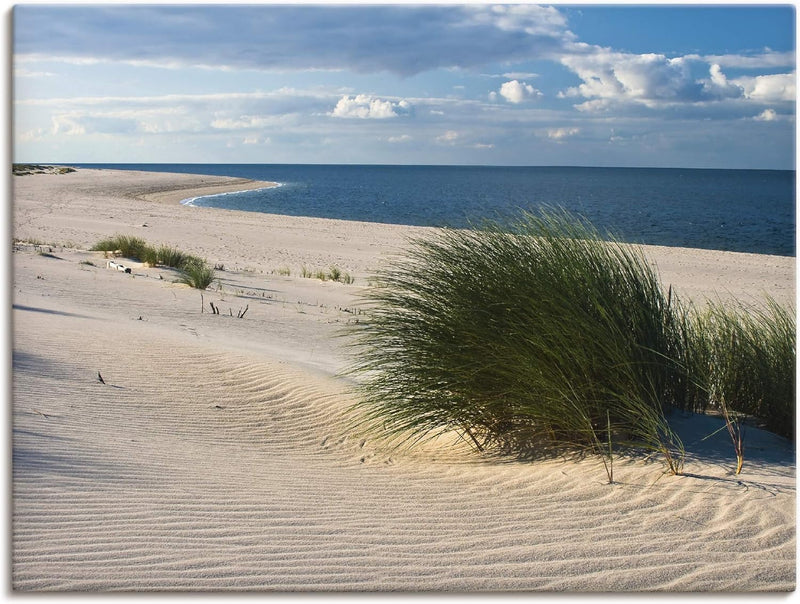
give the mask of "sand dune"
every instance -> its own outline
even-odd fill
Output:
[[[81,171],[70,175],[15,178],[14,236],[45,242],[45,247],[17,244],[13,258],[13,412],[12,587],[17,590],[368,590],[780,591],[795,589],[795,472],[793,444],[765,432],[750,430],[744,472],[734,477],[732,448],[725,432],[701,441],[721,425],[716,417],[673,417],[689,452],[684,476],[666,476],[659,460],[619,459],[615,465],[616,484],[608,485],[601,461],[592,458],[531,463],[471,453],[466,446],[435,442],[411,451],[392,451],[350,429],[348,410],[353,398],[348,382],[336,374],[348,361],[334,333],[356,317],[355,294],[385,252],[401,249],[405,236],[418,230],[394,226],[257,215],[182,206],[175,201],[141,200],[139,191],[189,185],[190,178]],[[662,275],[699,297],[768,291],[787,301],[794,296],[794,259],[702,252],[695,273],[690,250],[657,249],[654,254],[672,263]],[[102,254],[84,251],[98,239],[112,233],[137,234],[154,243],[168,243],[224,264],[220,290],[200,292],[172,282],[171,271],[135,265],[130,275],[106,269]],[[336,264],[358,276],[353,286],[300,278],[294,266],[325,267]],[[207,313],[209,299],[222,308],[220,316]],[[293,277],[271,273],[291,263]],[[243,320],[234,315],[247,305]]]

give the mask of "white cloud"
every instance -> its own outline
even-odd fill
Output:
[[[552,128],[545,131],[547,137],[554,140],[559,141],[575,135],[580,133],[580,128],[574,127],[565,127],[561,128]]]
[[[722,63],[712,63],[709,67],[709,77],[695,80],[690,69],[690,62],[701,58],[697,56],[670,58],[660,54],[638,54],[615,52],[608,49],[587,46],[587,54],[561,57],[561,62],[579,76],[584,82],[558,94],[561,99],[570,97],[590,99],[575,107],[582,111],[602,111],[623,103],[641,104],[651,109],[673,105],[699,105],[731,99],[766,103],[795,100],[795,73],[758,76],[745,76],[729,79],[722,70]]]
[[[566,30],[567,22],[566,16],[553,7],[548,7],[530,4],[518,4],[516,5],[493,5],[489,7],[478,5],[472,5],[465,7],[465,12],[472,11],[472,21],[477,24],[491,24],[501,31],[520,32],[533,36],[554,37],[563,37],[569,40],[574,39],[574,34]]]
[[[752,119],[758,121],[774,121],[778,119],[777,113],[772,109],[765,109],[762,113]]]
[[[709,70],[710,79],[704,83],[704,91],[708,94],[718,99],[727,98],[741,98],[744,92],[741,86],[729,81],[721,69],[720,65],[716,64],[712,64]]]
[[[670,59],[663,55],[651,53],[643,54],[620,53],[598,48],[593,53],[562,57],[561,62],[577,74],[584,82],[578,86],[569,89],[560,96],[640,102],[647,104],[654,104],[659,101],[682,101],[698,100],[701,95],[702,85],[695,82],[690,76],[688,65],[682,58]]]
[[[407,134],[396,136],[391,136],[387,138],[387,141],[391,143],[404,143],[408,142],[412,140],[411,136]]]
[[[380,119],[394,118],[411,112],[411,104],[405,100],[394,102],[362,94],[353,97],[347,96],[341,97],[330,115],[339,118]]]
[[[796,97],[796,73],[767,75],[752,77],[742,77],[732,80],[743,88],[746,98],[766,103],[785,101],[794,102]]]
[[[516,80],[512,80],[502,84],[498,93],[509,102],[516,104],[520,103],[527,99],[536,98],[542,96],[542,93],[529,84]],[[491,100],[495,100],[497,96],[490,97]]]

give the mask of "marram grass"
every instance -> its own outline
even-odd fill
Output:
[[[216,272],[202,259],[165,245],[155,247],[148,244],[142,239],[134,236],[116,235],[109,238],[104,239],[95,244],[91,249],[96,251],[119,252],[122,256],[155,266],[158,265],[177,269],[181,273],[178,281],[198,289],[205,289],[212,283]]]
[[[698,386],[695,395],[700,397],[699,406],[717,411],[731,410],[738,415],[756,418],[770,431],[794,439],[795,420],[796,324],[794,311],[781,306],[768,297],[764,306],[747,308],[740,304],[726,305],[714,303],[694,315],[688,358],[691,372]]]
[[[197,289],[204,290],[212,283],[215,277],[215,271],[205,261],[193,261],[185,263],[179,270],[181,274],[177,281],[183,283]]]
[[[454,431],[478,450],[492,449],[525,457],[591,451],[610,459],[615,446],[660,451],[672,473],[681,471],[685,449],[666,419],[673,408],[698,412],[724,407],[754,418],[782,435],[794,437],[795,315],[768,298],[765,310],[712,304],[702,312],[678,299],[670,287],[665,294],[654,269],[644,257],[641,248],[617,242],[581,219],[564,212],[548,211],[524,215],[509,228],[492,223],[475,230],[441,230],[428,238],[412,240],[408,254],[385,269],[364,294],[362,319],[347,329],[355,359],[349,371],[359,384],[358,427],[399,444],[410,444]]]
[[[666,420],[664,412],[684,398],[681,366],[676,360],[681,344],[671,293],[664,296],[655,273],[637,248],[604,240],[589,224],[565,213],[549,212],[538,215],[526,214],[510,229],[491,224],[476,230],[443,230],[430,238],[413,240],[407,258],[399,260],[375,279],[377,285],[365,293],[366,318],[352,327],[356,361],[351,369],[360,382],[362,427],[409,443],[454,430],[480,450],[491,448],[523,455],[607,450],[608,432],[617,444],[642,446],[662,452],[674,472],[680,472],[684,448]]]

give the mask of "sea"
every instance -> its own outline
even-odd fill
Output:
[[[206,196],[187,201],[190,205],[258,212],[423,226],[469,227],[487,220],[509,221],[522,210],[535,211],[541,208],[561,208],[584,217],[600,230],[626,242],[791,256],[796,256],[796,171],[650,168],[541,167],[397,165],[199,164],[71,164],[79,167],[174,172],[230,176],[278,182],[279,187],[229,194]]]

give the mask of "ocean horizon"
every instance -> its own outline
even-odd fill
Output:
[[[239,177],[276,182],[279,187],[192,199],[191,205],[278,214],[422,226],[467,227],[488,219],[507,220],[522,211],[535,211],[543,207],[560,208],[584,216],[603,232],[610,232],[619,239],[634,243],[790,256],[796,256],[796,174],[794,170],[743,170],[737,169],[534,166],[322,164],[118,164],[74,163],[74,167],[189,173]]]

